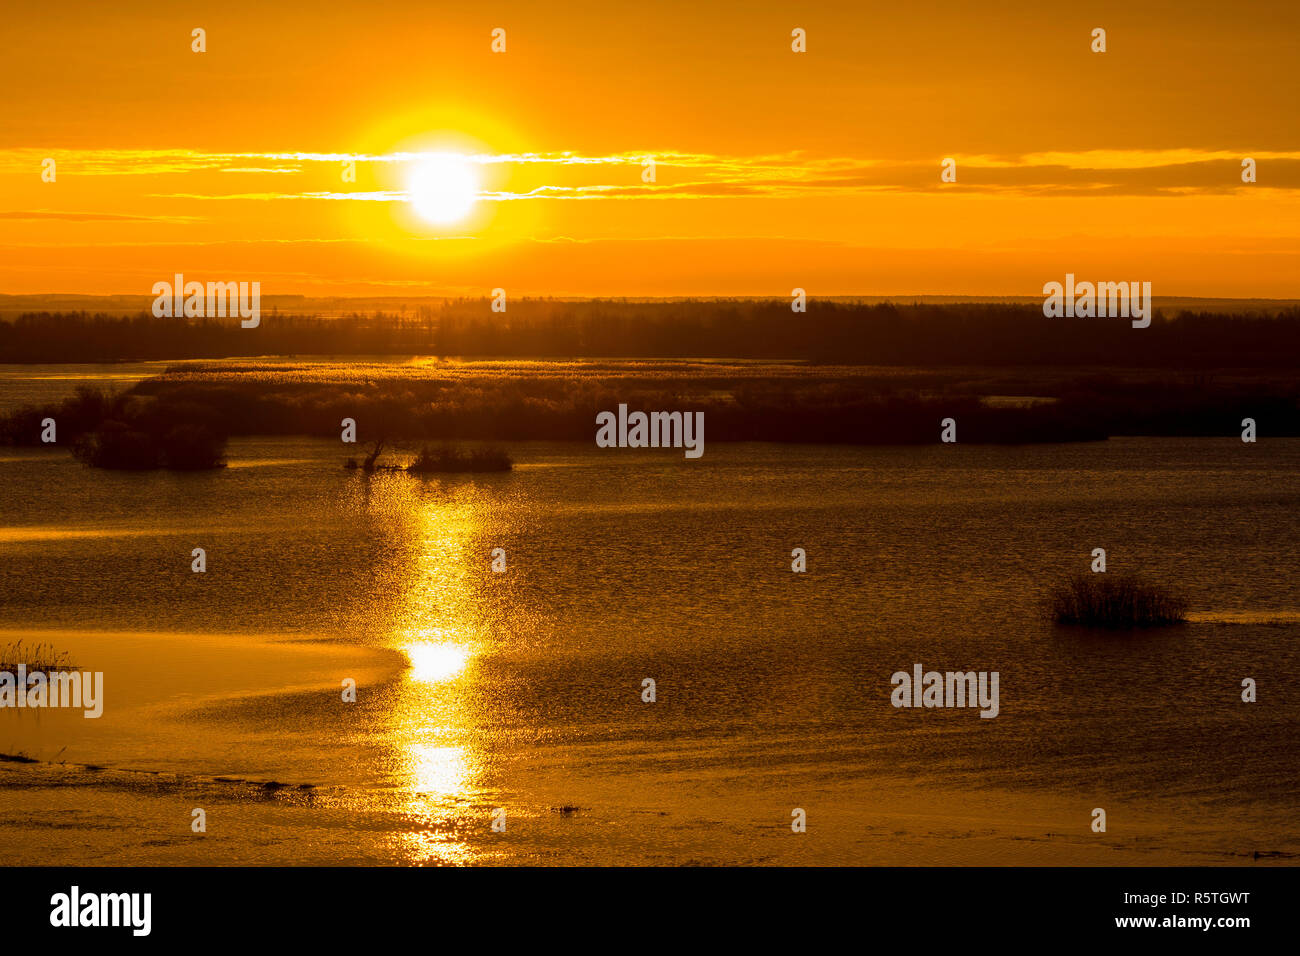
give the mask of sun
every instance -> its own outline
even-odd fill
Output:
[[[479,180],[473,164],[463,155],[452,153],[442,153],[429,156],[419,161],[410,173],[407,185],[407,195],[415,211],[425,220],[439,224],[451,223],[461,220],[470,212],[478,198]]]

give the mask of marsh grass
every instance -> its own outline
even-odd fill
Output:
[[[493,472],[512,471],[513,463],[508,454],[502,450],[494,448],[475,449],[464,451],[445,446],[433,451],[426,444],[406,469],[411,474],[440,473]]]
[[[337,439],[343,417],[366,423],[364,441],[423,442],[592,441],[597,415],[626,403],[631,410],[704,412],[711,440],[854,444],[924,444],[938,441],[938,422],[947,415],[959,419],[963,443],[1101,440],[1107,436],[1063,402],[1045,402],[1029,407],[990,407],[981,400],[984,379],[957,385],[930,372],[916,375],[781,363],[625,361],[621,362],[510,362],[329,363],[315,366],[269,362],[179,367],[114,394],[85,393],[62,403],[23,407],[0,417],[0,444],[41,447],[42,420],[57,419],[60,444],[82,440],[84,461],[122,468],[172,467],[164,440],[177,426],[203,426],[214,435],[304,435]],[[998,394],[1015,394],[1013,386],[998,382]],[[205,459],[215,467],[224,443]],[[1051,396],[1035,386],[1033,395]]]
[[[1055,623],[1117,629],[1162,626],[1180,623],[1186,620],[1186,600],[1162,587],[1150,583],[1135,575],[1115,575],[1102,573],[1076,576],[1054,588],[1049,597],[1050,614]]]
[[[710,441],[761,441],[863,445],[910,445],[938,443],[942,418],[957,418],[962,444],[1007,444],[1103,440],[1112,435],[1232,435],[1246,416],[1268,424],[1269,435],[1300,435],[1297,373],[1203,373],[1177,370],[1117,371],[1102,375],[1055,368],[962,368],[832,365],[793,361],[630,359],[443,360],[425,356],[400,362],[364,358],[308,362],[260,360],[177,364],[116,394],[85,387],[67,400],[0,413],[0,445],[42,447],[43,419],[56,419],[60,447],[83,440],[85,460],[123,468],[219,468],[225,438],[244,435],[302,435],[338,440],[341,418],[365,422],[363,441],[424,442],[592,441],[596,415],[625,403],[632,410],[705,412]]]
[[[24,664],[28,673],[71,670],[75,666],[67,654],[46,643],[29,644],[20,639],[0,646],[0,671],[15,672],[20,664]]]

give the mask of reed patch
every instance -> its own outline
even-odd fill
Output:
[[[1048,598],[1049,614],[1056,623],[1117,629],[1163,626],[1181,623],[1186,620],[1187,604],[1185,599],[1163,587],[1149,582],[1136,575],[1077,575],[1054,588]]]

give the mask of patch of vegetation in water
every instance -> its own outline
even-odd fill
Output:
[[[1135,575],[1115,575],[1100,573],[1076,576],[1054,588],[1049,598],[1050,612],[1055,623],[1113,629],[1150,627],[1178,624],[1186,621],[1187,602],[1181,597],[1160,586],[1150,583]]]
[[[413,461],[406,468],[406,472],[414,474],[482,472],[506,472],[512,470],[513,462],[505,451],[494,448],[463,450],[445,446],[433,451],[424,445]]]
[[[120,421],[106,421],[95,431],[82,436],[73,447],[74,457],[92,467],[119,470],[144,470],[165,469],[183,471],[211,470],[225,467],[224,455],[226,439],[202,425],[192,424],[175,425],[160,435],[136,429]]]
[[[240,412],[185,399],[160,401],[154,396],[125,392],[116,393],[88,386],[79,386],[74,395],[52,406],[26,406],[0,417],[0,445],[71,447],[74,457],[90,467],[118,470],[144,470],[165,469],[186,471],[223,468],[229,421]]]

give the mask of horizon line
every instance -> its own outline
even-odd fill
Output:
[[[686,301],[790,301],[791,295],[764,293],[652,295],[614,294],[562,294],[523,292],[510,295],[512,300],[541,300],[575,302],[610,301],[651,302]],[[820,294],[805,292],[806,299],[859,301],[866,300],[892,301],[906,299],[948,299],[981,302],[1022,301],[1042,301],[1042,293],[941,293],[921,292]],[[493,298],[490,290],[477,295],[424,293],[409,295],[388,293],[328,294],[283,292],[263,293],[261,299],[322,300],[460,301]],[[138,299],[151,302],[158,297],[154,293],[128,292],[88,293],[60,292],[12,293],[0,292],[0,300],[25,299]],[[1152,295],[1153,300],[1300,303],[1300,297],[1209,295],[1183,295],[1175,294]]]

